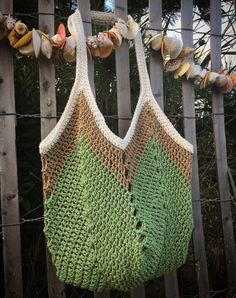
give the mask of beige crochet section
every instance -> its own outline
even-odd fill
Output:
[[[148,142],[152,136],[155,136],[160,146],[183,174],[188,182],[190,182],[191,176],[191,170],[192,154],[174,141],[163,128],[148,103],[145,104],[142,110],[137,123],[134,134],[129,144],[125,150],[122,150],[112,144],[101,132],[98,128],[87,102],[85,96],[81,93],[76,104],[74,111],[66,127],[56,143],[49,152],[41,155],[42,161],[42,169],[44,192],[45,198],[52,191],[65,162],[75,147],[78,137],[81,133],[85,137],[100,160],[127,190],[134,176],[138,162]]]

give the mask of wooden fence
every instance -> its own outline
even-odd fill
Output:
[[[20,225],[19,203],[18,192],[17,167],[15,137],[15,104],[14,83],[13,52],[5,42],[0,44],[0,114],[0,142],[1,207],[5,297],[23,297]],[[194,227],[193,234],[193,241],[196,269],[196,275],[199,297],[210,297],[206,252],[201,210],[201,202],[198,167],[198,157],[197,152],[194,85],[192,81],[182,80],[183,100],[184,135],[194,146],[192,189]],[[225,133],[223,96],[215,90],[212,90],[212,105],[215,146],[217,162],[218,184],[221,203],[221,210],[224,239],[224,249],[227,272],[228,287],[231,288],[236,285],[236,262],[235,245],[229,186],[227,178],[227,159]],[[120,136],[124,136],[130,123],[131,113],[129,70],[129,48],[127,42],[123,42],[121,48],[116,51],[117,97],[119,123],[118,127]],[[41,57],[39,62],[40,94],[40,110],[42,116],[56,116],[55,67],[53,62]],[[219,71],[221,56],[221,0],[211,0],[211,66],[213,71]],[[150,50],[150,76],[153,93],[160,106],[164,109],[163,92],[163,66],[160,55]],[[193,0],[181,0],[181,16],[182,38],[185,46],[192,46],[193,42]],[[54,13],[55,5],[53,0],[39,0],[38,4],[39,20],[39,28],[50,35],[54,35]],[[66,297],[65,285],[58,281],[49,255],[47,254],[48,297],[58,297]],[[162,0],[149,0],[149,26],[157,31],[162,29],[161,13],[162,9]],[[165,283],[165,294],[167,298],[179,297],[178,277],[176,272],[171,272],[164,277]],[[82,15],[87,36],[91,33],[91,21],[96,22],[90,12],[90,1],[80,0],[79,5]],[[127,0],[115,0],[115,16],[127,19]],[[55,119],[41,118],[41,138],[45,137],[57,123]],[[13,0],[1,0],[0,9],[4,14],[13,13]],[[145,298],[145,287],[143,285],[131,291],[131,298]],[[89,62],[89,70],[91,83],[93,86],[93,63]],[[94,295],[98,298],[110,297],[109,291]]]

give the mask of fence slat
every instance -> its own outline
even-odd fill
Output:
[[[13,117],[1,117],[0,122],[0,178],[1,188],[1,212],[2,224],[5,225],[19,222],[20,218],[19,211],[19,203],[18,190],[17,167],[15,135],[15,118]],[[19,298],[23,297],[22,271],[21,254],[21,245],[20,226],[21,225],[2,227],[3,252],[4,274],[5,298]],[[0,87],[0,113],[15,113],[14,73],[13,58],[13,51],[9,49],[7,41],[1,42],[0,49],[0,58],[1,62],[0,75],[1,80]],[[13,1],[4,0],[0,2],[0,10],[1,12],[13,14]]]
[[[118,114],[118,118],[124,118],[131,119],[131,112],[130,89],[130,76],[129,53],[129,49],[127,41],[123,40],[120,48],[116,50],[115,54],[116,60],[116,65],[117,87],[117,100]],[[116,17],[119,17],[127,21],[127,0],[115,0],[115,13]],[[118,124],[120,137],[124,137],[130,124],[130,120],[123,119],[119,119]]]
[[[55,81],[55,67],[53,61],[41,56],[39,60],[39,69],[40,91],[40,109],[41,115],[48,116],[56,116],[56,104]],[[55,267],[52,263],[51,258],[47,249],[46,248],[47,268],[48,293],[49,298],[65,298],[65,287],[63,283],[59,281],[56,275]],[[39,15],[39,29],[47,34],[51,36],[55,33],[54,30],[54,15]],[[54,127],[56,124],[56,119],[51,119],[41,118],[41,137],[42,139],[46,137]],[[53,14],[55,5],[54,0],[39,0],[38,3],[38,9],[39,13],[49,13]]]
[[[127,41],[123,40],[122,44],[120,48],[116,50],[116,65],[117,87],[117,98],[118,114],[118,118],[125,118],[130,119],[132,116],[131,110],[130,87],[130,75],[129,52],[129,47]],[[127,19],[128,6],[127,5],[127,0],[115,0],[115,14],[117,18],[121,18],[126,21]],[[118,125],[119,129],[119,133],[120,137],[124,137],[128,129],[130,124],[130,120],[119,119]],[[144,285],[141,285],[137,288],[131,290],[131,297],[136,298],[145,298],[145,292]]]
[[[221,202],[221,213],[224,238],[224,244],[228,283],[229,288],[236,285],[236,261],[235,242],[233,228],[232,212],[231,207],[229,185],[227,175],[228,166],[227,163],[227,155],[225,131],[224,114],[224,100],[223,95],[215,90],[213,90],[212,100],[213,120],[215,146],[217,165],[218,184]],[[221,67],[221,36],[216,36],[221,34],[221,0],[211,0],[210,17],[211,34],[216,34],[211,36],[211,65],[212,71],[218,72]]]
[[[90,0],[79,0],[77,1],[81,14],[81,16],[83,21],[83,25],[86,37],[92,35],[91,17],[90,8]],[[95,87],[94,82],[94,64],[93,60],[89,61],[88,62],[88,69],[90,85],[94,95],[96,97]]]
[[[163,61],[160,52],[155,51],[150,48],[150,78],[152,90],[153,93],[155,98],[162,109],[164,109],[163,90]],[[157,34],[162,32],[162,0],[149,0],[149,27],[153,29],[160,30],[160,32],[156,32]]]
[[[193,223],[194,221],[193,239],[194,251],[196,264],[198,289],[200,297],[208,297],[209,293],[209,286],[207,264],[205,248],[205,243],[203,229],[200,196],[200,191],[198,167],[197,142],[196,137],[196,120],[194,119],[195,113],[195,100],[194,85],[193,81],[187,80],[183,78],[182,84],[183,100],[183,115],[191,118],[184,118],[184,132],[186,139],[192,143],[194,147],[192,179],[192,189],[193,211]],[[182,31],[182,38],[185,47],[193,47],[193,32],[191,31],[193,27],[193,0],[181,0],[181,27],[184,28],[191,29]]]
[[[161,56],[159,52],[153,51],[150,47],[150,78],[152,90],[155,98],[162,109],[164,109],[163,88],[163,61]],[[157,31],[156,33],[161,33],[162,27],[162,0],[149,0],[149,27],[153,29],[160,30],[160,32]],[[173,298],[171,297],[179,298],[179,293],[177,275],[176,271],[164,275],[165,287],[165,296],[168,298]]]
[[[87,36],[92,35],[91,17],[90,6],[90,1],[84,0],[79,0],[81,1],[77,1],[79,9],[80,9],[81,15],[83,22],[83,26],[85,31],[85,35]],[[90,84],[94,94],[95,97],[96,95],[94,81],[94,65],[93,61],[88,61],[88,68]],[[94,297],[97,298],[110,298],[110,295],[108,291],[104,291],[99,293],[94,293]]]

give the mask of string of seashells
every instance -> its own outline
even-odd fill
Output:
[[[180,38],[158,34],[154,35],[152,31],[148,30],[146,34],[150,37],[149,41],[153,50],[161,52],[163,58],[165,69],[170,72],[174,72],[174,78],[176,79],[185,75],[187,79],[194,79],[200,84],[200,88],[203,88],[210,84],[214,84],[221,92],[226,93],[230,92],[236,85],[236,73],[228,74],[226,70],[223,70],[218,73],[210,71],[206,69],[202,69],[201,66],[193,62],[191,56],[194,52],[194,48],[184,48],[182,39]],[[10,45],[16,49],[18,49],[21,54],[38,58],[40,53],[49,59],[51,59],[53,53],[57,52],[62,53],[64,59],[69,62],[75,61],[76,57],[76,42],[74,36],[66,37],[66,30],[63,24],[60,24],[56,34],[51,37],[43,32],[35,29],[29,30],[25,24],[9,15],[3,15],[0,11],[0,40],[8,38]],[[87,55],[90,60],[94,57],[106,58],[111,54],[112,50],[120,47],[123,39],[133,39],[136,35],[139,29],[138,24],[137,24],[130,15],[127,22],[119,18],[114,26],[108,31],[100,32],[96,35],[87,37],[86,46],[87,44]]]
[[[18,49],[21,54],[38,58],[41,53],[49,59],[52,57],[53,52],[57,51],[61,51],[64,59],[69,62],[75,61],[76,57],[76,42],[74,36],[66,37],[66,30],[64,25],[60,23],[56,34],[50,38],[48,35],[39,30],[34,30],[36,29],[29,30],[27,26],[20,21],[18,21],[11,16],[4,15],[0,13],[0,40],[8,38],[11,46],[16,49]],[[98,35],[88,37],[86,42],[88,59],[92,59],[93,56],[102,58],[106,58],[111,54],[112,50],[120,47],[122,43],[122,39],[133,39],[136,35],[139,29],[138,25],[131,16],[128,16],[128,20],[126,23],[123,19],[118,19],[114,26],[109,31],[99,32]]]
[[[204,69],[199,65],[194,63],[191,56],[194,52],[194,48],[190,48],[188,47],[184,48],[182,39],[175,36],[170,36],[159,34],[153,35],[153,32],[149,30],[146,34],[150,39],[149,40],[151,47],[154,51],[160,51],[163,58],[165,70],[169,72],[174,72],[174,78],[177,79],[185,75],[186,79],[193,79],[197,81],[200,85],[201,89],[213,83],[221,93],[229,93],[236,85],[236,73],[228,74],[226,70],[222,70],[218,73],[214,72]]]

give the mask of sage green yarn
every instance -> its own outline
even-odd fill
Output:
[[[190,188],[188,183],[181,173],[170,159],[161,148],[158,144],[155,138],[151,138],[142,157],[139,162],[133,184],[133,189],[134,203],[139,211],[137,215],[144,224],[144,235],[146,235],[145,247],[147,248],[142,256],[142,269],[146,276],[150,279],[172,271],[182,265],[185,261],[192,229],[192,208]],[[163,233],[163,241],[161,247],[161,253],[159,250],[160,246],[157,240],[161,238],[159,233]]]
[[[98,158],[84,137],[80,135],[75,149],[67,160],[49,197],[45,199],[45,232],[48,246],[50,251],[60,279],[67,283],[94,291],[109,289],[127,290],[138,285],[142,282],[177,267],[184,262],[187,251],[187,240],[190,236],[192,226],[191,219],[190,196],[188,183],[179,171],[158,144],[155,138],[150,139],[138,163],[131,191],[124,188],[120,183]]]

